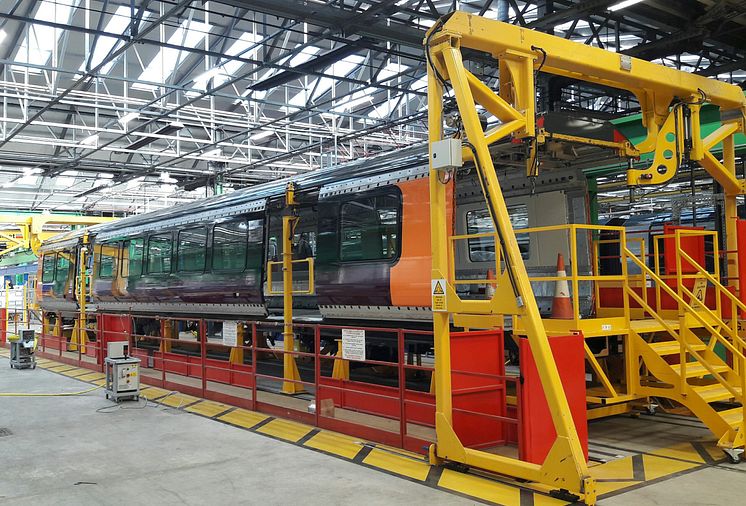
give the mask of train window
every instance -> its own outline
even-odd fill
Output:
[[[203,272],[205,268],[206,250],[207,230],[204,226],[179,231],[178,236],[177,259],[177,270],[181,272]]]
[[[484,262],[488,261],[495,262],[495,242],[493,237],[479,237],[468,239],[469,260],[473,262]],[[467,234],[473,234],[492,233],[494,229],[492,219],[487,209],[468,211],[466,215],[467,227]],[[516,205],[508,208],[512,226],[514,230],[518,230],[528,228],[528,211],[526,205]],[[523,259],[528,259],[530,255],[530,242],[528,234],[522,234],[517,236],[520,251]]]
[[[142,270],[144,243],[144,239],[140,238],[136,238],[128,240],[124,243],[122,265],[122,277],[139,276],[142,274]]]
[[[364,198],[351,202],[344,203],[341,208],[341,231],[340,260],[345,261],[391,259],[396,257],[399,251],[399,229],[400,197],[393,195],[379,195],[379,196]]]
[[[48,253],[43,255],[42,274],[42,282],[53,282],[54,280],[55,267],[56,261],[56,257],[54,253]]]
[[[172,242],[171,233],[163,234],[149,236],[148,245],[147,272],[150,274],[157,274],[170,273],[171,269],[171,258]]]
[[[99,268],[98,277],[104,279],[109,279],[115,277],[117,270],[117,266],[119,254],[119,245],[118,241],[113,243],[104,243],[99,246]]]
[[[72,259],[72,254],[70,250],[63,250],[57,254],[57,260],[56,267],[55,280],[59,282],[65,282],[68,277],[68,271],[69,271]]]
[[[243,271],[246,265],[247,239],[249,227],[246,220],[237,220],[215,225],[213,231],[212,271]],[[251,223],[262,220],[252,220]]]

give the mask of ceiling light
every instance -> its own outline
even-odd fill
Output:
[[[2,184],[3,189],[4,188],[8,188],[14,185],[14,181],[7,181]]]
[[[204,156],[213,157],[217,157],[222,156],[222,149],[218,148],[216,148],[211,150],[204,153]]]
[[[139,112],[134,111],[136,112],[131,112],[125,115],[121,118],[118,120],[121,125],[124,126],[129,122],[139,117]]]
[[[176,183],[179,181],[174,178],[172,178],[168,172],[161,172],[160,175],[160,181],[164,183]]]
[[[99,139],[99,135],[98,134],[94,134],[84,139],[80,142],[80,145],[91,146],[95,146],[97,143]]]
[[[23,168],[23,173],[26,177],[27,176],[40,173],[44,171],[40,168],[33,168],[25,167],[27,168]]]
[[[0,30],[0,44],[6,38],[7,34],[5,31],[6,30]]]
[[[265,130],[251,136],[250,139],[252,141],[258,141],[268,137],[274,134],[275,132],[271,130]]]
[[[620,2],[615,4],[608,7],[608,10],[613,12],[616,11],[629,7],[638,3],[642,2],[644,0],[624,0]]]

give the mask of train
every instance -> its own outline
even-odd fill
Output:
[[[293,289],[311,293],[292,297],[297,321],[340,322],[347,324],[425,327],[431,323],[430,303],[429,172],[427,147],[420,145],[243,189],[210,198],[61,234],[42,244],[36,296],[42,311],[53,317],[73,318],[79,307],[76,289],[82,274],[88,279],[87,311],[184,317],[280,319],[282,314],[282,275],[278,263],[282,254],[282,226],[286,185],[291,181],[297,187],[299,220],[292,239],[294,260],[313,259],[313,287],[308,263],[293,266]],[[525,146],[506,142],[491,149],[514,229],[591,222],[588,185],[582,169],[619,161],[615,152],[597,146],[549,141],[542,152],[541,173],[535,178],[525,177]],[[492,223],[476,176],[467,163],[449,183],[448,215],[455,235],[492,232]],[[556,275],[557,253],[569,251],[568,236],[562,232],[519,236],[519,247],[530,275]],[[481,279],[495,266],[495,243],[489,236],[455,242],[453,256],[457,277]],[[546,115],[540,124],[559,132],[606,140],[624,138],[610,123],[590,119]],[[553,282],[534,282],[533,286],[542,314],[551,312]],[[589,272],[591,263],[590,237],[578,242],[579,273]],[[462,298],[486,297],[486,284],[458,285]],[[590,311],[592,290],[587,286],[581,294],[582,312]],[[88,248],[86,266],[80,266],[81,248]]]

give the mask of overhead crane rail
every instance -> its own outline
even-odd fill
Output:
[[[593,504],[596,500],[596,487],[585,460],[541,316],[511,223],[489,150],[491,144],[508,139],[527,144],[526,175],[531,178],[538,174],[537,145],[548,137],[537,128],[535,74],[540,71],[629,91],[639,99],[647,138],[634,146],[620,144],[616,147],[622,156],[654,152],[653,162],[648,168],[629,167],[628,182],[633,185],[656,184],[670,180],[685,163],[699,162],[725,190],[728,252],[736,251],[736,196],[744,193],[743,181],[736,178],[733,134],[744,131],[746,101],[739,87],[520,27],[456,11],[435,23],[425,38],[428,66],[428,121],[431,150],[430,198],[431,216],[432,279],[446,285],[444,300],[433,301],[437,443],[430,447],[431,462],[450,461],[543,484],[559,494]],[[529,342],[549,406],[557,438],[543,463],[536,464],[465,447],[453,429],[450,344],[451,316],[462,315],[509,315],[519,319]],[[461,300],[449,268],[450,249],[447,213],[447,186],[455,167],[434,168],[432,154],[435,144],[444,139],[443,105],[446,88],[452,88],[463,129],[463,158],[473,160],[496,232],[496,248],[504,262],[496,265],[495,295],[489,300]],[[710,372],[735,399],[744,400],[732,382],[743,381],[715,361],[714,357],[691,347],[691,332],[675,331],[648,306],[643,307],[675,340],[665,346],[679,347],[682,377],[676,382],[664,368],[665,361],[647,357],[658,375],[677,385],[682,399],[689,394],[686,379],[687,360],[697,360],[687,373],[700,378]],[[495,92],[464,66],[462,48],[490,53],[499,63],[499,94]],[[742,410],[720,415],[726,433],[720,441],[726,447],[743,447],[744,419]],[[705,101],[720,107],[724,125],[705,139],[700,138],[699,108]],[[682,322],[693,317],[720,342],[728,341],[675,290],[670,291],[676,300]],[[662,281],[621,242],[623,275],[627,275],[627,261],[637,264],[652,282]],[[480,105],[500,121],[485,133],[475,106]],[[729,279],[738,279],[736,258],[731,252],[727,258]],[[722,140],[725,161],[721,164],[709,151]],[[628,299],[637,297],[624,280],[625,317],[629,318]],[[627,340],[648,355],[646,341],[635,338]],[[593,142],[578,137],[574,142]],[[703,418],[703,409],[694,413]]]

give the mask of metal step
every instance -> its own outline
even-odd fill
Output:
[[[734,428],[742,422],[743,412],[743,408],[741,407],[732,409],[718,412],[718,413],[730,426]]]
[[[649,345],[658,355],[663,356],[679,354],[680,349],[680,345],[678,341],[663,341],[659,342],[649,343]],[[698,352],[706,349],[708,347],[704,344],[701,343],[697,344],[690,344],[690,347],[694,350]]]
[[[716,384],[701,386],[694,386],[693,388],[702,399],[709,403],[714,402],[727,400],[733,398],[733,394],[720,383],[714,383]],[[740,387],[734,387],[734,389],[738,394],[742,393]]]
[[[634,320],[630,321],[630,328],[638,334],[661,332],[666,331],[666,328],[658,321],[654,319],[646,319],[642,320]],[[678,320],[665,320],[666,324],[675,331],[679,331],[680,325]]]
[[[689,362],[686,367],[686,377],[688,378],[705,376],[711,374],[709,370],[702,364],[697,362]],[[721,365],[709,364],[712,370],[718,373],[728,372],[729,368],[727,365]],[[680,370],[679,364],[671,364],[671,368],[678,373]]]

